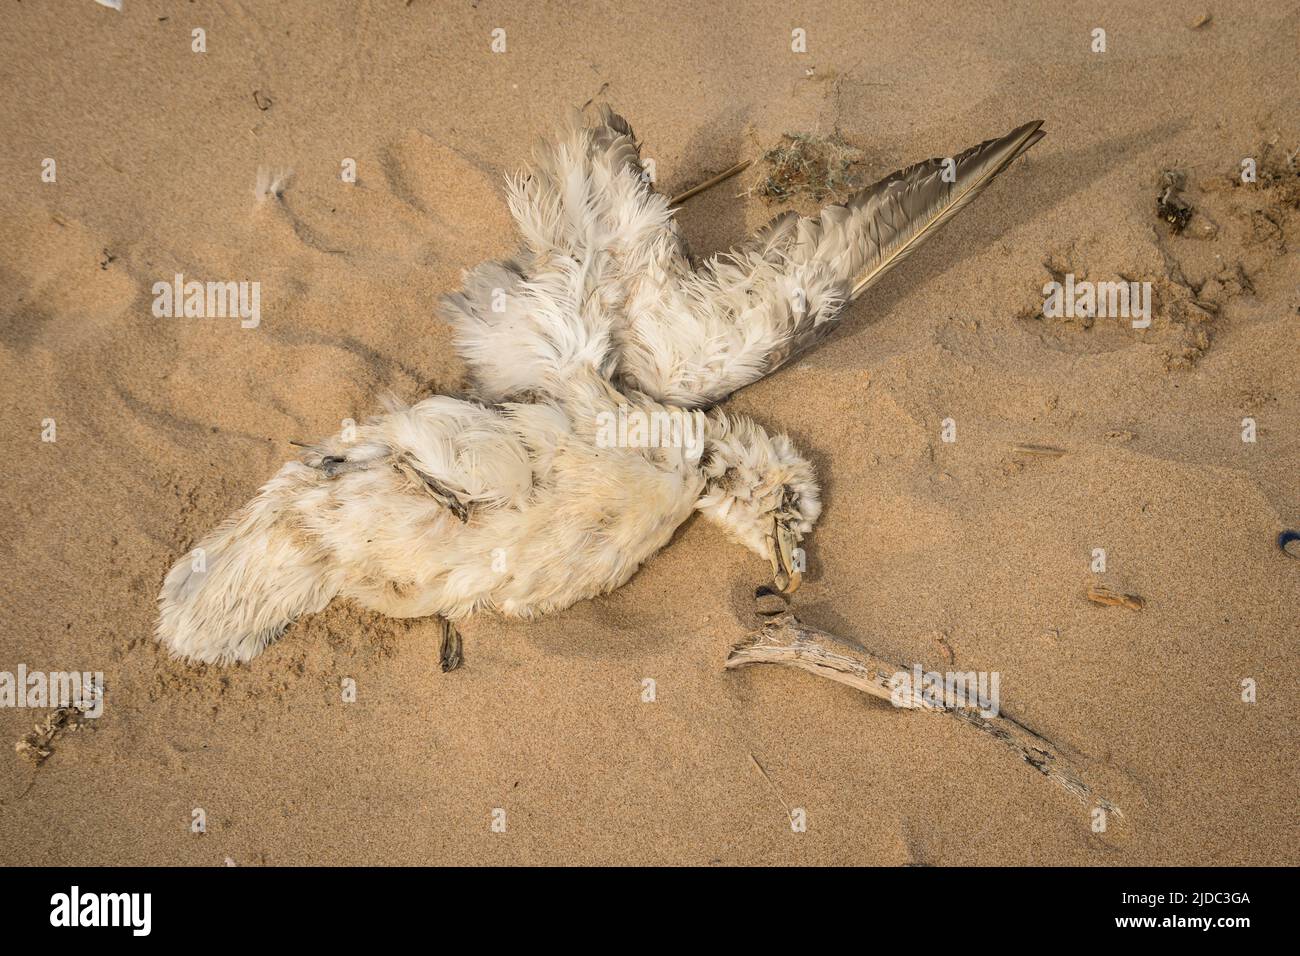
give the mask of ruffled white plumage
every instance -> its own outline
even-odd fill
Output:
[[[604,108],[593,127],[571,121],[556,142],[540,149],[533,169],[509,180],[509,204],[526,246],[517,262],[468,277],[464,292],[447,300],[447,316],[458,331],[458,345],[483,393],[496,399],[534,391],[546,368],[534,360],[527,345],[512,345],[511,337],[528,319],[491,313],[485,294],[508,287],[490,282],[571,259],[588,266],[588,293],[601,299],[615,350],[612,375],[628,388],[682,407],[709,407],[821,341],[836,325],[844,307],[915,250],[1043,135],[1036,121],[950,157],[931,159],[900,171],[811,218],[782,213],[745,244],[694,268],[665,198],[655,193],[641,166],[634,136],[626,121]],[[469,306],[477,322],[461,318]]]

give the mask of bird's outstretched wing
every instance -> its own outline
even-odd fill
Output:
[[[834,329],[843,307],[871,286],[981,192],[993,178],[1042,137],[1041,122],[1032,122],[952,157],[931,159],[900,171],[810,219],[786,212],[760,231],[747,245],[706,262],[699,270],[671,267],[632,285],[624,305],[626,325],[617,331],[617,377],[624,385],[671,404],[690,407],[708,406],[771,372],[821,340]]]
[[[928,160],[898,172],[810,219],[785,212],[741,247],[693,268],[665,198],[652,190],[630,124],[604,106],[592,126],[574,116],[557,139],[538,150],[533,168],[508,180],[508,202],[525,244],[515,261],[485,263],[466,274],[462,291],[443,298],[443,312],[455,330],[457,350],[468,365],[475,395],[491,403],[547,395],[576,363],[658,400],[689,407],[706,407],[773,371],[826,337],[836,327],[841,311],[981,192],[993,178],[1044,135],[1036,121],[953,156]]]
[[[665,258],[685,257],[666,199],[656,194],[641,165],[638,145],[627,121],[604,106],[590,126],[575,113],[554,141],[539,147],[531,168],[506,180],[508,203],[525,245],[515,260],[484,263],[465,275],[461,291],[443,298],[441,311],[454,328],[457,351],[467,363],[476,396],[493,403],[546,393],[546,381],[564,373],[564,362],[582,355],[608,378],[614,371],[614,357],[605,351],[624,294],[622,276],[641,267],[648,251],[663,248]],[[559,281],[564,295],[575,304],[575,315],[554,314],[547,307]]]

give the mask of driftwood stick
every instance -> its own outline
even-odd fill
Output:
[[[791,665],[888,701],[892,698],[891,678],[901,668],[871,654],[859,644],[803,624],[793,614],[785,612],[766,621],[732,649],[725,664],[727,670],[758,663],[773,663]]]
[[[1122,813],[1114,804],[1094,793],[1054,743],[1006,715],[985,716],[977,702],[961,700],[951,694],[927,695],[909,682],[898,683],[895,676],[910,670],[873,654],[858,642],[839,637],[800,622],[793,614],[786,612],[768,619],[731,650],[725,665],[728,670],[760,663],[782,664],[802,669],[903,707],[947,714],[992,737],[1039,772],[1087,804],[1122,817]]]

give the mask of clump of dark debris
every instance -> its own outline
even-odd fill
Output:
[[[1194,210],[1194,206],[1181,195],[1186,185],[1186,178],[1182,172],[1175,170],[1165,170],[1160,174],[1159,191],[1156,202],[1158,215],[1170,225],[1172,234],[1178,234],[1183,231],[1192,217]]]
[[[762,176],[751,190],[768,201],[785,201],[806,197],[820,201],[831,195],[836,195],[860,188],[862,175],[866,166],[863,153],[843,140],[838,134],[824,137],[803,133],[786,133],[776,146],[764,153],[760,160]]]

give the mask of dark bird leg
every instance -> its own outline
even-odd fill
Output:
[[[440,660],[441,670],[445,673],[457,668],[463,663],[462,640],[461,635],[452,622],[445,618],[440,618],[441,637]]]

